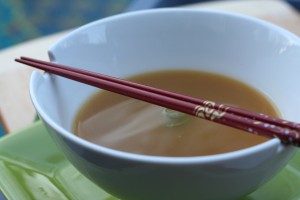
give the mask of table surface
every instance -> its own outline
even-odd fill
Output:
[[[29,41],[0,51],[0,113],[6,128],[7,132],[13,132],[26,126],[32,122],[35,116],[35,111],[30,100],[28,84],[32,69],[23,65],[14,62],[14,59],[21,56],[31,57],[44,60],[48,60],[47,49],[55,42],[65,35],[69,30],[63,32]],[[300,36],[300,14],[284,1],[278,0],[228,0],[226,1],[220,1],[188,5],[188,7],[192,7],[196,9],[201,8],[206,8],[222,10],[240,13],[260,18],[278,25]]]

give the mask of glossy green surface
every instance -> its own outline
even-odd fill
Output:
[[[41,199],[45,200],[50,199],[52,200],[57,199],[62,200],[66,199],[75,200],[91,199],[104,200],[117,200],[108,194],[88,180],[77,171],[56,148],[41,122],[37,122],[29,127],[17,133],[11,134],[0,139],[0,190],[4,193],[8,200],[17,200],[28,199],[37,200]],[[298,153],[285,169],[270,182],[242,200],[293,200],[300,199],[300,153]]]
[[[116,199],[112,197],[81,175],[65,158],[57,149],[48,135],[46,130],[41,122],[37,122],[28,128],[17,133],[14,133],[4,137],[0,141],[0,188],[7,198],[9,200],[20,200],[24,199],[39,200],[53,200],[55,199],[59,200],[72,199],[76,200],[87,199],[112,200]]]

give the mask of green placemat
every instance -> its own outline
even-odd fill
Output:
[[[87,179],[76,170],[65,158],[53,143],[41,121],[39,120],[27,128],[16,133],[10,134],[5,136],[0,139],[0,189],[9,200],[42,200],[62,200],[66,199],[73,200],[84,200],[88,199],[107,200],[117,200],[105,192]],[[248,196],[241,200],[300,200],[300,153],[298,153],[282,171],[272,180],[267,184]]]

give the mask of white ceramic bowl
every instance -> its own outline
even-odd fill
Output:
[[[256,88],[270,98],[278,108],[283,117],[289,120],[300,121],[300,96],[297,88],[300,84],[300,40],[292,34],[278,27],[257,19],[240,15],[217,11],[207,10],[172,9],[158,9],[124,14],[111,17],[88,24],[72,32],[53,45],[49,50],[50,59],[54,62],[82,68],[118,77],[124,77],[153,70],[183,68],[209,71],[223,74],[243,81]],[[83,174],[108,192],[122,199],[129,200],[175,200],[214,199],[218,200],[235,199],[250,193],[274,176],[289,160],[297,148],[283,146],[278,139],[273,139],[262,144],[238,151],[216,155],[207,156],[176,158],[139,155],[117,151],[93,144],[76,136],[71,133],[71,126],[73,118],[81,104],[98,89],[53,75],[34,72],[30,82],[30,89],[33,103],[39,115],[46,125],[51,135],[66,156]],[[106,123],[110,123],[108,115]]]

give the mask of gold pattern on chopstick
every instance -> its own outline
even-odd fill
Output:
[[[217,119],[221,119],[226,113],[229,108],[230,107],[225,106],[222,104],[218,105],[217,109],[216,107],[215,109],[216,104],[215,102],[209,101],[204,101],[203,106],[199,105],[195,106],[194,111],[194,115],[201,118],[212,120]]]

